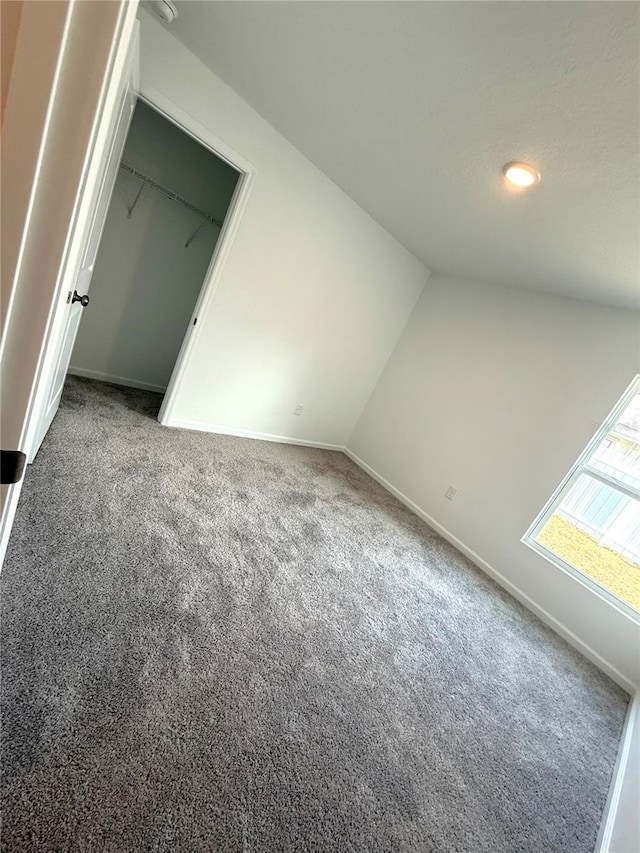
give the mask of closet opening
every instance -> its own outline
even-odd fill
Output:
[[[69,374],[162,393],[166,390],[190,329],[198,322],[197,312],[205,282],[209,279],[222,230],[235,198],[241,172],[150,105],[139,98],[129,128],[103,228],[90,283],[89,303],[83,310],[68,370]]]

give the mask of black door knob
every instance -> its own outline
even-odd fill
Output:
[[[72,304],[79,301],[82,307],[87,307],[89,303],[90,299],[88,295],[80,296],[75,289],[72,300]]]

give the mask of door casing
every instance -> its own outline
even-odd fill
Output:
[[[70,316],[69,292],[73,293],[77,285],[99,200],[100,189],[108,168],[114,134],[122,104],[122,93],[130,81],[131,88],[137,89],[139,82],[138,61],[139,23],[133,19],[127,32],[121,34],[117,57],[105,87],[103,105],[98,119],[93,144],[90,149],[85,177],[77,199],[75,217],[70,227],[67,239],[67,249],[60,268],[56,288],[55,309],[43,351],[21,444],[30,463],[34,457],[57,409],[52,391],[61,363]],[[126,2],[123,8],[131,10]]]
[[[169,426],[173,417],[181,382],[192,356],[196,343],[203,329],[202,319],[209,310],[220,282],[224,268],[245,212],[252,188],[258,173],[256,168],[241,154],[205,127],[194,117],[152,85],[146,83],[143,75],[140,86],[139,98],[217,157],[229,164],[239,175],[235,190],[225,217],[224,222],[207,270],[166,390],[157,420],[163,425]]]
[[[124,87],[119,104],[109,152],[106,161],[83,250],[80,268],[73,291],[69,290],[66,302],[68,306],[55,363],[49,377],[49,384],[44,406],[38,419],[34,418],[33,437],[30,442],[27,462],[32,463],[58,409],[75,340],[84,309],[74,298],[76,291],[80,296],[88,294],[109,204],[112,196],[119,163],[131,121],[136,100],[133,78],[134,78],[135,58],[131,77]],[[138,51],[134,43],[134,55]]]
[[[33,371],[23,378],[20,392],[25,398],[15,401],[20,407],[20,420],[15,426],[12,447],[26,452],[48,384],[64,320],[69,279],[74,265],[79,264],[84,231],[91,213],[91,195],[100,174],[99,163],[100,144],[104,144],[105,130],[117,105],[117,95],[130,51],[136,25],[137,0],[121,0],[117,5],[115,26],[109,38],[108,58],[100,69],[99,90],[95,97],[96,108],[88,130],[86,144],[76,152],[76,161],[81,157],[78,189],[73,198],[73,202],[61,224],[63,238],[40,258],[39,244],[28,234],[22,238],[22,257],[31,259],[34,270],[46,265],[47,259],[60,248],[62,260],[58,262],[54,282],[42,282],[39,312],[44,322],[29,339],[29,348],[34,351]],[[77,82],[76,65],[82,55],[80,36],[90,19],[84,12],[85,7],[72,0],[70,6],[72,39],[63,43],[58,68],[66,69],[58,79]],[[22,486],[23,480],[2,490],[2,504],[0,520],[0,565],[3,560]],[[39,224],[45,221],[43,217],[56,215],[55,200],[47,183],[36,183],[30,210],[38,210]],[[53,116],[64,115],[70,108],[74,88],[65,84],[52,88],[49,108]],[[62,138],[58,130],[52,148],[47,135],[42,144],[53,152],[48,158],[48,170],[52,169],[58,155],[56,147]],[[15,333],[15,310],[9,310],[5,319],[4,334]],[[11,407],[14,403],[13,392],[3,394],[3,405]],[[5,348],[2,353],[4,371],[7,353]],[[34,282],[29,282],[30,289],[34,290]],[[25,232],[32,227],[25,223]],[[61,127],[59,119],[56,126]]]

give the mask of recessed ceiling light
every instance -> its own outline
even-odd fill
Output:
[[[525,163],[513,162],[505,165],[503,169],[503,173],[508,181],[515,186],[522,188],[526,188],[537,184],[541,178],[539,172],[530,165]]]

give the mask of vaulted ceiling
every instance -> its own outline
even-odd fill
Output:
[[[617,305],[638,307],[640,222],[639,4],[632,2],[476,2],[180,2],[178,18],[169,29],[289,140],[432,270]],[[500,170],[513,159],[532,163],[543,175],[539,185],[525,192],[508,189]]]

